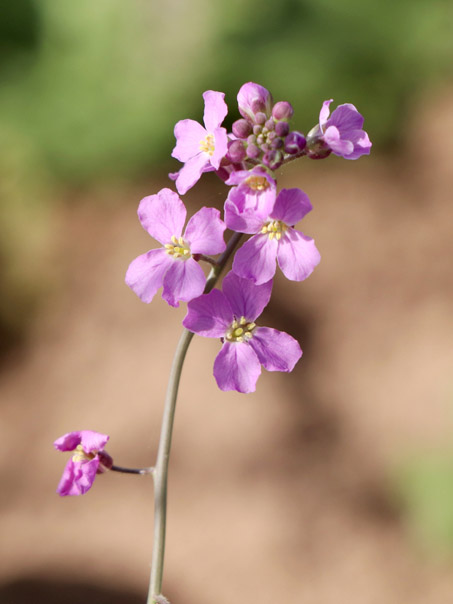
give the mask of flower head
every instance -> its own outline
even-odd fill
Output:
[[[274,277],[277,262],[285,276],[289,279],[295,281],[301,281],[308,277],[320,260],[320,255],[312,239],[294,229],[294,225],[313,209],[307,195],[298,188],[293,189],[283,189],[279,194],[272,209],[266,217],[261,213],[256,214],[243,212],[239,217],[233,212],[231,206],[225,209],[225,218],[228,228],[247,233],[254,234],[236,253],[233,263],[233,271],[240,277],[251,280],[258,285],[265,283]]]
[[[81,495],[87,492],[91,487],[94,481],[96,474],[104,472],[112,467],[113,459],[103,450],[110,436],[88,430],[84,430],[67,433],[54,442],[54,446],[57,450],[64,451],[76,451],[67,463],[56,492],[62,496],[71,495]]]
[[[197,261],[193,258],[193,254],[215,254],[223,252],[226,246],[223,237],[226,226],[220,218],[220,213],[217,209],[204,207],[191,217],[183,235],[183,228],[187,214],[185,206],[177,194],[169,189],[164,188],[158,194],[145,197],[140,203],[138,210],[139,220],[146,231],[154,238],[161,243],[163,247],[151,250],[132,261],[126,273],[126,283],[143,302],[150,303],[158,289],[163,286],[162,298],[170,305],[175,307],[179,306],[179,301],[188,301],[202,294],[206,281],[205,274]]]
[[[227,105],[224,101],[224,93],[209,90],[202,94],[205,102],[204,119],[204,127],[194,120],[188,119],[179,121],[175,126],[174,133],[177,141],[172,153],[174,157],[185,164],[175,177],[177,190],[181,194],[185,194],[199,179],[203,172],[219,169],[221,159],[226,155],[228,140],[226,128],[220,127],[228,111]]]
[[[261,364],[267,371],[277,371],[290,372],[302,355],[298,342],[288,334],[269,328],[257,326],[256,321],[269,301],[272,289],[272,280],[259,286],[230,272],[223,280],[223,292],[216,289],[191,301],[188,305],[188,313],[183,322],[184,326],[191,331],[205,337],[221,338],[222,347],[214,362],[214,376],[220,389],[224,391],[233,390],[243,393],[255,392],[257,380],[261,372]]]
[[[349,103],[343,104],[337,107],[329,117],[332,99],[324,101],[319,117],[319,125],[312,130],[309,136],[312,142],[322,141],[327,148],[335,154],[346,159],[356,159],[363,155],[369,155],[372,144],[369,139],[368,134],[362,129],[364,121],[363,116],[359,113],[354,105]]]

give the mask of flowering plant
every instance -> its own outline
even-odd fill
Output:
[[[174,308],[187,301],[187,314],[183,321],[184,330],[176,350],[166,397],[157,461],[153,467],[133,469],[116,466],[104,449],[109,436],[91,431],[70,432],[54,442],[59,451],[76,451],[68,462],[57,490],[60,495],[77,495],[86,493],[92,486],[96,474],[107,470],[152,475],[155,488],[155,525],[148,604],[167,602],[162,593],[163,561],[165,541],[167,477],[173,421],[180,377],[186,353],[194,334],[220,340],[222,345],[212,367],[217,386],[223,391],[254,392],[262,367],[269,371],[291,372],[303,353],[299,344],[291,335],[272,328],[260,326],[257,321],[270,300],[277,264],[289,281],[304,281],[321,260],[313,239],[296,229],[296,225],[313,208],[307,194],[298,188],[277,190],[276,169],[297,158],[324,159],[332,153],[347,159],[355,159],[370,152],[371,142],[363,128],[363,118],[352,103],[340,105],[330,114],[331,99],[323,103],[317,123],[306,136],[291,127],[292,107],[286,100],[274,103],[270,91],[250,81],[242,86],[237,96],[240,118],[233,122],[231,134],[222,125],[228,111],[223,93],[209,90],[204,93],[204,126],[191,119],[180,120],[175,127],[176,145],[171,155],[184,164],[179,171],[170,175],[179,194],[183,195],[196,184],[204,172],[214,171],[229,188],[225,202],[223,220],[218,209],[204,207],[190,218],[185,229],[187,211],[179,195],[167,187],[141,200],[137,212],[143,228],[162,246],[144,253],[131,262],[126,274],[126,283],[143,302],[150,303],[161,286],[163,299]],[[224,278],[221,289],[214,289],[223,270],[233,255],[231,270]],[[211,265],[209,276],[205,275],[201,262]],[[227,243],[223,240],[226,229],[232,231]],[[238,247],[245,234],[250,237]]]

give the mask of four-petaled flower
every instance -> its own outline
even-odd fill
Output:
[[[54,443],[54,447],[60,451],[76,451],[67,463],[56,492],[62,496],[73,495],[81,495],[87,492],[91,487],[97,473],[101,473],[106,471],[112,467],[112,458],[103,450],[110,437],[107,435],[88,430],[69,432],[58,439]]]
[[[261,371],[261,364],[267,371],[276,371],[291,372],[302,353],[298,342],[288,334],[270,328],[257,326],[255,322],[269,301],[272,288],[272,281],[256,286],[252,281],[241,278],[231,272],[223,279],[223,292],[216,289],[189,302],[187,315],[183,322],[184,326],[191,331],[205,337],[220,338],[223,344],[214,364],[214,376],[220,389],[224,391],[233,390],[243,393],[255,392],[256,383]]]
[[[177,141],[172,153],[174,157],[185,164],[176,175],[176,188],[180,194],[185,194],[199,179],[202,173],[207,171],[218,170],[222,159],[227,153],[228,138],[226,129],[220,126],[228,111],[224,98],[224,93],[209,90],[204,93],[203,97],[205,102],[204,119],[205,128],[195,121],[190,119],[181,120],[175,125],[174,133]]]
[[[226,246],[223,237],[226,226],[220,218],[220,213],[217,209],[204,207],[190,218],[183,236],[182,234],[187,212],[183,203],[175,192],[165,188],[156,195],[145,197],[140,203],[138,211],[139,220],[146,231],[154,238],[162,244],[163,248],[151,250],[132,261],[126,274],[126,283],[138,295],[141,300],[147,303],[151,302],[158,289],[163,286],[162,298],[170,305],[175,307],[179,306],[179,301],[188,301],[200,295],[205,287],[206,279],[203,270],[193,256],[195,254],[217,254],[223,252]]]
[[[287,278],[294,281],[302,281],[308,277],[320,260],[320,255],[312,239],[292,227],[311,210],[312,206],[306,194],[298,188],[284,189],[279,193],[272,210],[265,219],[262,214],[247,216],[244,212],[240,215],[232,211],[231,207],[225,206],[225,218],[228,228],[253,235],[236,253],[233,263],[233,271],[240,277],[251,280],[258,285],[269,281],[276,273],[276,260],[282,271]]]
[[[319,117],[319,126],[321,133],[320,137],[333,153],[346,159],[356,159],[363,155],[369,155],[372,144],[369,139],[368,134],[362,129],[364,121],[363,116],[359,113],[354,105],[349,103],[339,105],[332,113],[329,118],[331,99],[324,101]]]

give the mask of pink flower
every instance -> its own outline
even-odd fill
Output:
[[[195,121],[190,119],[181,120],[175,125],[174,133],[177,141],[172,156],[185,164],[176,176],[176,188],[180,194],[185,194],[199,179],[203,172],[219,169],[221,159],[226,155],[228,142],[227,132],[225,128],[220,127],[228,111],[227,105],[224,101],[224,93],[209,90],[204,93],[203,97],[205,102],[204,119],[205,128]]]
[[[294,281],[302,281],[308,277],[320,260],[320,255],[312,239],[292,227],[313,208],[307,195],[298,188],[293,189],[283,189],[279,194],[272,210],[264,220],[261,213],[257,218],[252,214],[250,218],[243,213],[241,217],[245,224],[242,228],[233,213],[225,212],[229,228],[234,228],[240,232],[255,234],[236,252],[232,269],[240,277],[251,280],[258,285],[265,283],[274,277],[277,261],[282,271],[287,278]]]
[[[220,338],[223,344],[214,364],[214,376],[220,389],[224,391],[233,390],[243,393],[255,392],[257,380],[261,372],[261,365],[268,371],[290,372],[302,355],[298,342],[288,334],[270,328],[257,326],[255,322],[269,301],[272,289],[272,280],[258,286],[248,280],[242,279],[231,272],[223,279],[223,292],[216,289],[189,302],[187,315],[183,322],[184,326],[191,331],[205,337]]]
[[[148,196],[141,200],[138,210],[139,220],[146,231],[154,238],[162,244],[162,248],[151,250],[132,261],[126,273],[126,283],[143,302],[150,303],[158,289],[163,286],[162,298],[171,306],[178,307],[180,301],[188,301],[200,295],[205,287],[206,278],[202,269],[193,257],[194,254],[217,254],[223,252],[226,246],[223,237],[226,226],[220,218],[220,213],[217,209],[204,207],[191,217],[182,236],[182,232],[187,212],[183,203],[177,194],[169,189],[164,188],[156,195]]]
[[[76,451],[67,463],[56,492],[62,496],[71,495],[81,495],[87,492],[91,487],[94,481],[96,474],[104,472],[111,468],[113,463],[112,458],[103,450],[110,436],[88,430],[84,430],[67,433],[54,442],[54,446],[57,450],[64,451]]]
[[[364,122],[364,118],[357,110],[354,105],[349,103],[338,106],[329,118],[330,110],[329,106],[333,99],[324,101],[319,117],[319,127],[321,132],[320,139],[323,140],[333,153],[346,159],[356,159],[363,155],[369,155],[372,144],[369,139],[368,135],[362,128]]]

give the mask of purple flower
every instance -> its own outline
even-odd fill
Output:
[[[273,102],[271,93],[263,87],[253,82],[248,82],[241,87],[237,96],[239,111],[241,115],[252,123],[264,122],[270,116]]]
[[[199,179],[204,172],[218,169],[222,158],[226,155],[228,140],[226,128],[220,127],[228,111],[227,105],[224,101],[224,93],[209,90],[204,93],[203,97],[205,102],[204,119],[205,128],[195,121],[190,119],[180,120],[175,127],[174,132],[177,143],[171,155],[185,164],[176,176],[176,188],[180,194],[185,194]]]
[[[240,277],[251,280],[258,285],[268,282],[275,274],[277,261],[282,271],[287,278],[294,281],[302,281],[308,277],[320,260],[320,255],[312,239],[292,227],[313,208],[307,195],[298,188],[293,189],[283,189],[279,194],[272,210],[266,218],[262,221],[262,214],[258,214],[258,220],[252,212],[249,216],[244,211],[239,218],[230,209],[225,212],[228,227],[237,231],[254,234],[236,253],[233,263],[233,271]]]
[[[153,249],[133,260],[126,273],[126,283],[143,302],[150,303],[158,289],[163,286],[162,298],[171,306],[178,307],[180,301],[188,301],[200,295],[205,287],[206,278],[201,266],[193,259],[193,254],[215,254],[223,252],[226,246],[223,237],[226,226],[220,218],[220,213],[217,209],[204,207],[190,218],[183,236],[182,232],[186,217],[186,209],[178,194],[164,187],[157,195],[148,196],[141,200],[138,210],[139,220],[146,231],[154,238],[162,244],[163,248]]]
[[[84,430],[67,433],[54,442],[54,446],[57,450],[64,451],[76,451],[67,463],[56,492],[62,496],[71,495],[81,495],[87,492],[91,487],[94,481],[96,474],[104,472],[111,468],[113,463],[112,458],[103,450],[110,437],[107,435],[88,430]]]
[[[276,181],[265,171],[257,167],[249,171],[244,170],[233,172],[226,182],[227,185],[238,185],[231,188],[225,203],[225,221],[228,228],[241,232],[254,233],[258,231],[273,209],[276,198]]]
[[[329,106],[333,99],[324,102],[319,116],[319,127],[321,132],[320,137],[333,153],[346,159],[356,159],[363,155],[369,155],[372,144],[369,139],[368,135],[362,128],[364,121],[363,116],[359,113],[354,105],[349,103],[338,106],[329,118],[330,110]]]
[[[220,389],[224,391],[233,390],[244,393],[254,392],[257,380],[261,372],[261,364],[267,371],[277,371],[290,372],[302,355],[299,343],[288,334],[269,328],[257,326],[255,322],[269,301],[272,289],[272,280],[258,286],[248,280],[242,279],[231,272],[223,279],[223,292],[215,289],[209,293],[191,301],[188,305],[188,313],[183,322],[184,326],[191,331],[205,337],[220,338],[223,344],[214,364],[214,376]]]

